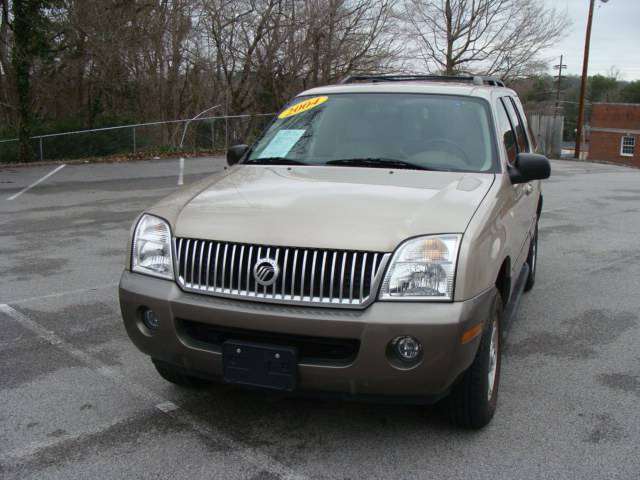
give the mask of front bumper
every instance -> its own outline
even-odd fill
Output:
[[[465,344],[461,344],[461,335],[473,326],[486,321],[489,317],[495,293],[490,289],[470,300],[452,303],[376,302],[364,310],[351,310],[277,305],[212,297],[184,292],[173,282],[124,271],[119,288],[121,310],[128,336],[140,350],[154,358],[187,370],[198,376],[215,379],[222,377],[222,357],[219,347],[190,341],[179,326],[180,319],[211,325],[274,333],[359,340],[360,346],[356,358],[344,365],[299,362],[298,367],[298,386],[299,390],[365,396],[388,396],[408,398],[435,398],[445,393],[457,378],[472,362],[478,347],[480,336]],[[390,360],[387,352],[389,341],[400,335],[412,335],[423,343],[422,361],[410,368],[401,367]],[[160,327],[152,334],[141,324],[140,311],[143,306],[155,311],[160,321]]]

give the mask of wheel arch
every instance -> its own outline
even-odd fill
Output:
[[[536,211],[537,215],[538,220],[541,216],[543,205],[543,196],[544,195],[540,194],[538,202]]]
[[[503,304],[506,305],[510,297],[511,290],[512,286],[511,277],[511,259],[508,255],[503,261],[499,270],[495,281],[495,285],[497,289],[501,295]]]

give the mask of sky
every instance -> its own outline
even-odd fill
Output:
[[[589,64],[589,75],[600,74],[606,75],[612,66],[621,72],[620,79],[629,81],[640,80],[640,0],[610,0],[606,3],[595,0]],[[544,57],[549,57],[551,66],[558,64],[560,55],[564,55],[563,63],[567,65],[566,73],[581,75],[586,28],[590,0],[546,0],[548,4],[552,5],[559,11],[567,13],[571,22],[567,37],[545,53]]]

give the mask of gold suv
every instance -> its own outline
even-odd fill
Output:
[[[252,146],[233,146],[226,155],[229,167],[164,199],[141,215],[133,226],[127,264],[120,283],[120,304],[128,335],[139,349],[150,356],[161,376],[179,385],[199,385],[216,380],[256,388],[430,404],[446,397],[455,423],[476,429],[489,423],[496,409],[503,337],[523,291],[533,288],[536,273],[537,225],[542,207],[540,181],[551,174],[548,159],[536,153],[518,95],[498,80],[483,77],[367,76],[350,78],[340,84],[305,91],[291,101]]]

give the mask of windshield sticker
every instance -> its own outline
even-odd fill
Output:
[[[280,113],[278,117],[280,119],[284,119],[298,114],[316,107],[324,103],[328,100],[328,96],[322,96],[318,97],[315,97],[296,104]]]
[[[295,129],[297,130],[282,130],[277,133],[267,146],[260,154],[258,158],[276,158],[285,157],[302,136],[305,132],[305,130]]]

